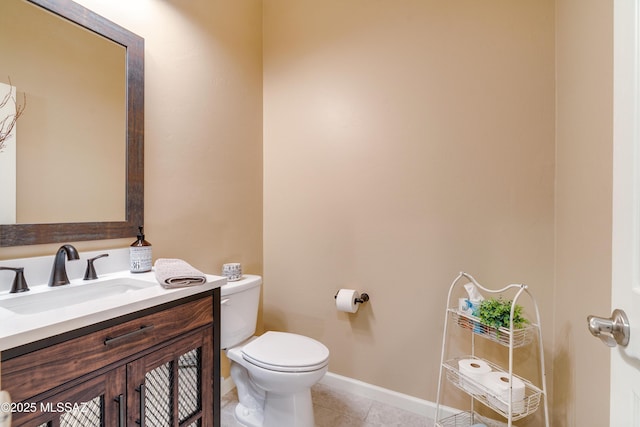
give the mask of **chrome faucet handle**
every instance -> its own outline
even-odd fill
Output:
[[[0,265],[0,270],[10,270],[15,272],[15,276],[10,293],[14,293],[25,292],[30,290],[28,287],[26,280],[24,276],[24,268],[22,267],[15,268],[9,267],[1,267]]]
[[[87,268],[86,268],[83,280],[94,280],[98,278],[96,272],[94,265],[94,261],[100,258],[107,257],[109,256],[108,252],[89,259],[87,259]]]

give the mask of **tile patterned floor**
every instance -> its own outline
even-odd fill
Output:
[[[391,426],[414,427],[433,427],[433,421],[421,416],[377,401],[340,391],[323,384],[317,384],[312,389],[312,395],[316,427],[384,427]],[[223,397],[221,404],[221,423],[223,427],[241,427],[234,417],[233,411],[237,402],[237,395],[235,389]]]

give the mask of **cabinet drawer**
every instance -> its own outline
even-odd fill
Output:
[[[196,328],[213,323],[213,299],[209,296],[168,309],[134,319],[76,338],[2,362],[2,385],[4,389],[9,390],[14,401],[22,401],[65,383],[73,379],[119,361],[124,362],[126,358]]]

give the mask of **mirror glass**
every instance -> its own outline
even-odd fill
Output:
[[[0,9],[0,40],[13,40],[0,46],[0,82],[11,77],[11,84],[16,87],[16,101],[29,104],[16,124],[14,135],[7,145],[14,144],[16,153],[15,179],[11,177],[9,168],[0,171],[0,182],[15,182],[16,194],[15,223],[81,222],[92,221],[125,221],[126,155],[126,48],[80,26],[61,23],[62,18],[22,0],[4,0]]]
[[[17,104],[27,104],[1,154],[0,165],[6,161],[15,163],[15,167],[1,167],[0,172],[0,187],[6,184],[15,186],[15,218],[3,219],[0,225],[0,245],[5,246],[134,236],[143,218],[143,66],[144,40],[134,34],[68,0],[3,0],[0,4],[0,78],[0,99],[13,85]],[[11,206],[11,200],[0,189],[2,207]]]

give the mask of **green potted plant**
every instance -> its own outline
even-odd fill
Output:
[[[497,329],[503,327],[509,329],[510,327],[510,313],[512,304],[512,300],[505,300],[500,297],[498,298],[491,298],[483,300],[479,307],[477,315],[480,320],[483,324]],[[513,318],[513,325],[514,329],[523,329],[529,322],[522,314],[523,309],[522,306],[516,304],[514,309]]]

